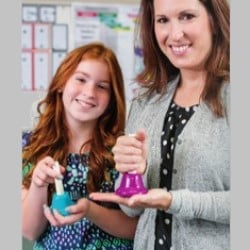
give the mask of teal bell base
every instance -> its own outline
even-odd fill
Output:
[[[61,215],[66,216],[70,214],[66,209],[67,207],[75,204],[71,199],[68,192],[65,192],[65,193],[58,195],[59,194],[54,194],[52,200],[52,202],[51,207],[52,213],[54,209],[58,211]]]

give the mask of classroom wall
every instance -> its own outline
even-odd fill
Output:
[[[139,0],[98,0],[94,1],[88,0],[79,0],[75,1],[71,0],[23,0],[22,3],[29,4],[70,4],[74,2],[85,3],[93,2],[98,3],[120,3],[129,4],[138,3],[141,1]]]
[[[44,91],[22,91],[21,97],[22,101],[23,114],[21,122],[22,126],[22,128],[27,128],[33,125],[32,118],[35,112],[37,111],[35,111],[37,100],[38,100],[43,97],[44,93]],[[58,4],[68,6],[68,5],[76,2],[79,3],[88,3],[92,2],[99,3],[111,3],[118,4],[116,3],[127,4],[139,4],[140,0],[95,0],[97,1],[89,0],[80,0],[76,1],[68,0],[23,0],[22,3],[27,5],[31,4],[38,5],[56,5]]]

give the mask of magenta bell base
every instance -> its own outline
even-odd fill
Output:
[[[148,190],[144,187],[142,179],[142,177],[140,174],[132,173],[124,173],[122,177],[121,183],[119,188],[116,189],[115,193],[120,196],[125,197],[131,197],[132,195],[139,194],[144,194],[148,192]]]

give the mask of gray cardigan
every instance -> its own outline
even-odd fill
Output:
[[[229,192],[230,186],[230,130],[229,123],[230,101],[230,88],[229,84],[224,84],[221,93],[223,104],[226,109],[226,116],[223,118],[216,118],[205,103],[201,103],[193,115],[185,126],[177,141],[174,154],[174,168],[172,180],[172,203],[168,211],[173,215],[172,226],[172,250],[225,250],[230,249],[230,196]],[[161,157],[161,135],[164,119],[177,85],[178,79],[174,79],[169,85],[166,95],[159,100],[159,95],[155,94],[149,98],[143,98],[137,99],[132,102],[126,128],[126,133],[134,133],[137,129],[142,128],[147,129],[149,148],[148,165],[144,178],[145,184],[148,188],[155,188],[159,187],[160,179],[159,172]],[[134,250],[154,250],[156,209],[133,209],[121,206],[125,213],[131,216],[140,215],[135,237]]]

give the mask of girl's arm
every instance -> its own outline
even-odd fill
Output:
[[[90,220],[103,230],[115,236],[123,238],[132,239],[134,238],[136,228],[138,220],[138,217],[130,217],[126,215],[123,211],[116,209],[111,209],[103,207],[91,201],[90,204],[90,208],[87,217]]]
[[[91,221],[97,226],[106,232],[114,236],[127,239],[133,239],[134,237],[138,219],[138,217],[130,217],[118,209],[114,209],[108,208],[101,206],[90,200],[85,198],[80,198],[76,204],[68,207],[69,214],[71,215],[65,216],[60,215],[57,211],[53,211],[53,215],[49,208],[45,209],[45,216],[53,226],[62,226],[72,224],[76,222],[82,218],[85,217]]]
[[[29,189],[22,187],[22,235],[27,239],[32,241],[37,239],[45,229],[47,224],[47,220],[45,216],[44,215],[43,208],[43,204],[47,203],[47,187],[36,187],[35,184],[31,183],[31,185]]]
[[[29,189],[22,186],[22,235],[26,238],[30,240],[36,240],[46,228],[48,221],[44,214],[44,204],[47,204],[48,200],[48,185],[55,182],[54,181],[55,178],[61,178],[60,174],[53,170],[53,166],[55,162],[52,157],[47,156],[38,162],[33,172],[32,176],[32,180]]]

